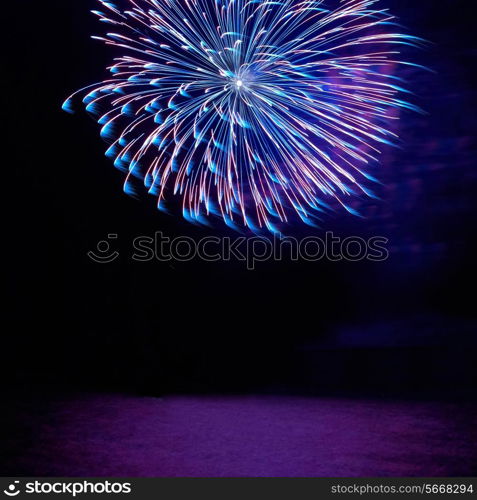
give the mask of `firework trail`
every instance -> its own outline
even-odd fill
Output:
[[[230,226],[278,232],[280,226],[298,219],[311,226],[334,199],[351,213],[358,215],[348,202],[355,196],[374,195],[366,185],[375,180],[368,172],[371,164],[376,162],[382,146],[395,143],[397,137],[388,129],[399,108],[419,109],[399,98],[404,91],[399,79],[392,74],[399,64],[414,65],[400,60],[401,45],[419,45],[420,39],[400,33],[387,9],[378,9],[378,0],[307,0],[122,0],[126,11],[109,1],[99,0],[102,9],[93,11],[102,22],[113,26],[106,35],[93,37],[121,50],[124,55],[114,60],[110,68],[111,78],[81,90],[66,100],[62,108],[72,113],[74,97],[81,94],[87,111],[96,115],[102,127],[100,135],[111,144],[106,154],[113,159],[116,167],[126,172],[125,191],[132,195],[139,181],[158,199],[158,208],[165,209],[165,199],[179,199],[185,218],[192,222],[206,222],[211,215],[219,216]]]

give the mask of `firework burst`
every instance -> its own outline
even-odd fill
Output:
[[[367,185],[376,179],[369,173],[370,165],[376,162],[382,146],[395,143],[397,138],[389,128],[398,108],[418,109],[400,98],[399,94],[405,92],[394,72],[398,65],[411,64],[400,59],[400,46],[420,44],[416,37],[400,34],[389,11],[377,7],[378,0],[307,0],[122,0],[124,9],[108,1],[100,0],[101,9],[92,12],[112,28],[106,35],[93,37],[121,50],[124,55],[114,60],[110,68],[111,78],[81,90],[66,100],[62,108],[72,112],[74,98],[81,93],[87,111],[96,115],[102,127],[100,135],[111,144],[106,154],[113,159],[116,167],[126,172],[125,191],[132,195],[139,183],[158,198],[158,208],[165,209],[166,200],[178,199],[185,218],[193,222],[206,222],[211,215],[219,216],[230,226],[277,232],[282,225],[297,220],[312,225],[333,200],[355,215],[349,201],[356,196],[373,194]]]

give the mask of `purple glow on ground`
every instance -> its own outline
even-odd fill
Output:
[[[19,473],[42,476],[188,476],[192,477],[255,476],[435,476],[470,475],[475,473],[475,452],[471,429],[477,413],[475,407],[453,404],[422,402],[388,402],[368,400],[276,397],[168,397],[161,399],[107,395],[97,395],[53,402],[40,409],[24,411],[25,424],[35,428],[30,443],[15,443],[22,453],[10,464]]]

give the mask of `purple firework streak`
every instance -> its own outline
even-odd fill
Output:
[[[421,39],[400,33],[389,10],[376,7],[379,0],[314,1],[278,0],[124,0],[125,10],[108,1],[100,0],[102,10],[91,11],[115,31],[94,38],[121,49],[123,54],[109,68],[112,78],[80,90],[66,100],[62,109],[72,113],[74,99],[81,94],[87,111],[95,115],[102,126],[101,136],[111,144],[105,155],[114,159],[115,166],[126,173],[125,192],[133,195],[138,182],[158,198],[158,208],[166,211],[166,200],[179,199],[185,219],[206,224],[210,216],[219,216],[230,227],[278,233],[281,225],[299,220],[313,227],[321,214],[337,202],[353,215],[360,215],[349,205],[354,196],[374,196],[368,185],[376,180],[368,171],[379,160],[380,148],[395,144],[398,138],[389,128],[397,117],[396,109],[420,109],[398,97],[407,92],[394,70],[401,65],[418,66],[400,59],[402,45],[419,46]]]

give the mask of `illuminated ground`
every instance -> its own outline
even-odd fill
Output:
[[[423,402],[385,402],[377,400],[330,399],[282,397],[171,397],[160,399],[112,395],[87,395],[74,398],[24,403],[11,429],[7,429],[7,446],[3,448],[6,467],[2,474],[53,476],[392,476],[453,476],[476,475],[475,435],[471,430],[477,416],[475,405]]]

